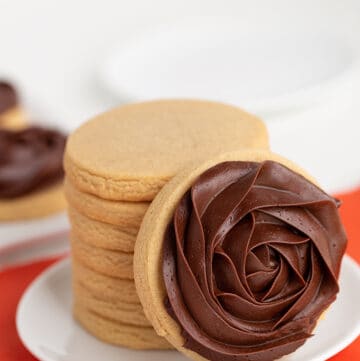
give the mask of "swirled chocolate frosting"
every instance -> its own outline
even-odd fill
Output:
[[[12,85],[6,82],[2,81],[0,81],[0,114],[4,112],[17,105],[18,101],[16,92]]]
[[[185,348],[192,350],[209,360],[224,361],[246,360],[255,361],[273,360],[292,352],[300,346],[310,337],[319,317],[334,300],[339,289],[337,281],[341,262],[346,246],[346,236],[338,214],[339,202],[300,175],[278,163],[271,161],[261,163],[233,161],[219,164],[202,174],[180,201],[164,238],[163,257],[163,276],[167,294],[165,305],[168,311],[181,327]]]
[[[13,198],[27,194],[31,192],[50,185],[60,180],[63,176],[62,160],[66,139],[64,135],[57,131],[38,127],[30,127],[21,131],[0,130],[0,198]]]

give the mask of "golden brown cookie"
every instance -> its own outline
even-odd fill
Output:
[[[125,252],[126,253],[133,253],[134,251],[135,242],[138,229],[129,229],[98,221],[91,219],[77,211],[73,206],[69,206],[68,210],[69,218],[72,228],[72,232],[75,238],[95,247],[100,247],[106,249]]]
[[[76,303],[73,306],[73,313],[74,317],[85,329],[98,338],[109,343],[134,349],[171,349],[172,347],[165,339],[157,335],[152,327],[141,327],[118,322],[108,318],[103,317],[94,312],[87,309]]]
[[[19,99],[16,88],[10,83],[0,79],[0,128],[18,129],[24,127],[26,123],[27,118],[19,103]]]
[[[67,176],[73,185],[83,192],[90,193],[104,199],[128,201],[151,201],[166,182],[171,178],[190,161],[200,160],[228,151],[245,148],[268,148],[269,143],[266,127],[260,119],[232,106],[213,102],[190,100],[163,100],[126,105],[100,115],[78,128],[69,138],[64,159],[64,163]]]
[[[71,234],[71,247],[73,256],[78,259],[89,268],[95,271],[111,277],[117,277],[125,279],[133,279],[133,254],[96,247],[88,243],[90,242],[84,242],[79,239],[73,234]]]
[[[74,279],[73,282],[73,294],[76,303],[82,307],[99,315],[100,316],[131,325],[146,327],[152,327],[145,316],[142,307],[140,303],[129,303],[118,300],[108,299],[103,295],[99,295],[92,292]]]
[[[76,209],[81,213],[92,219],[119,226],[137,233],[138,228],[139,228],[144,215],[149,205],[149,202],[129,202],[105,200],[88,193],[82,192],[75,188],[73,184],[67,179],[65,181],[65,192],[67,200],[72,207]]]
[[[335,279],[339,273],[341,259],[346,245],[346,238],[337,210],[338,202],[317,187],[313,178],[293,163],[266,150],[249,150],[224,154],[188,167],[166,184],[151,204],[145,216],[136,241],[134,260],[134,272],[136,287],[146,315],[157,332],[184,354],[194,360],[252,360],[277,358],[291,352],[305,342],[316,325],[316,321],[334,299],[338,289]]]
[[[139,304],[140,301],[136,291],[134,281],[131,279],[124,279],[108,276],[93,270],[82,263],[76,258],[72,256],[72,270],[73,280],[79,283],[97,297],[103,297],[115,303],[119,301],[129,303]]]
[[[0,199],[0,221],[10,221],[23,220],[44,217],[65,210],[66,206],[66,202],[63,193],[63,187],[61,183],[53,186],[45,188],[36,192],[33,192],[23,196],[9,199]]]
[[[0,113],[0,127],[2,127],[12,129],[19,129],[24,128],[27,124],[27,117],[24,111],[18,106],[16,106],[2,113]]]

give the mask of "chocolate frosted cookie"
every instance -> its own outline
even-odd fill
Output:
[[[10,128],[14,129],[23,127],[26,123],[26,118],[24,113],[19,104],[19,101],[17,93],[14,87],[9,83],[4,81],[0,81],[0,128]]]
[[[31,127],[18,131],[0,129],[0,220],[12,220],[37,217],[49,214],[64,208],[65,204],[61,185],[63,177],[62,159],[66,140],[65,136],[60,132],[39,127]]]
[[[223,155],[199,165],[192,166],[179,174],[162,189],[147,211],[136,242],[134,261],[134,272],[137,291],[147,316],[157,332],[182,352],[194,360],[257,361],[275,360],[296,350],[314,333],[319,318],[335,299],[339,289],[337,282],[347,240],[338,212],[339,202],[320,189],[309,175],[288,160],[267,151],[251,150]]]

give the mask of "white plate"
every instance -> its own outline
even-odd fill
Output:
[[[186,359],[182,355],[174,351],[133,351],[125,348],[115,347],[99,341],[81,328],[73,319],[71,315],[71,305],[72,301],[71,288],[71,277],[70,260],[66,259],[48,269],[33,282],[24,294],[18,306],[16,322],[19,335],[22,341],[32,354],[43,361],[96,361],[100,360],[113,361],[127,360],[138,361],[144,360],[151,361],[181,361]],[[340,279],[341,291],[336,301],[326,315],[326,319],[320,322],[315,335],[304,346],[288,357],[286,361],[323,361],[339,352],[354,340],[360,333],[360,269],[358,265],[350,258],[345,256]]]
[[[159,98],[196,98],[217,100],[239,105],[257,113],[277,111],[287,108],[308,105],[323,99],[334,91],[342,95],[344,85],[352,81],[352,70],[357,68],[358,60],[357,49],[334,28],[331,32],[313,27],[308,31],[302,24],[286,24],[286,32],[281,24],[284,19],[277,19],[275,13],[270,14],[273,20],[269,25],[269,19],[248,18],[240,13],[233,17],[225,16],[189,16],[171,24],[164,24],[137,37],[127,44],[115,48],[105,63],[100,74],[106,86],[121,99],[130,100],[139,100]]]
[[[146,34],[139,34],[126,42],[119,41],[109,53],[100,70],[100,77],[105,86],[122,101],[140,101],[158,98],[195,98],[216,100],[240,106],[262,117],[268,125],[272,149],[300,164],[312,174],[328,192],[342,192],[360,184],[360,164],[350,161],[348,154],[360,154],[360,143],[357,138],[360,131],[358,97],[360,90],[360,42],[344,31],[348,25],[345,18],[331,20],[328,11],[322,11],[323,6],[314,7],[294,18],[294,4],[284,2],[274,11],[246,11],[246,2],[241,2],[239,9],[233,16],[188,16],[171,23],[149,28]],[[360,25],[353,33],[359,33]],[[354,11],[351,6],[348,15]]]
[[[66,213],[62,212],[51,216],[26,221],[0,222],[0,252],[11,249],[9,248],[19,247],[28,244],[42,242],[46,239],[58,238],[60,236],[66,235],[70,228]]]

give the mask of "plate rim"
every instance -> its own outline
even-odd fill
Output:
[[[71,267],[71,256],[66,256],[66,257],[57,261],[53,264],[43,270],[27,287],[23,293],[19,301],[16,309],[15,320],[16,330],[22,344],[33,356],[37,358],[41,361],[55,361],[54,359],[50,358],[39,349],[35,347],[28,341],[28,337],[24,335],[23,330],[21,326],[21,320],[24,308],[29,297],[31,297],[31,293],[39,287],[48,278],[67,267]]]

